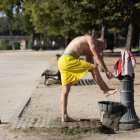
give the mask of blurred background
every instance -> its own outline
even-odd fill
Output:
[[[140,30],[140,24],[139,20],[140,10],[140,1],[129,1],[121,0],[123,1],[115,0],[117,1],[106,0],[102,1],[90,0],[11,0],[13,1],[6,0],[4,1],[0,0],[1,3],[0,8],[0,50],[21,50],[30,49],[38,51],[39,50],[51,50],[64,49],[68,45],[71,40],[77,36],[81,36],[87,34],[91,35],[95,38],[104,38],[107,42],[107,50],[111,50],[112,53],[115,48],[123,48],[131,52],[132,48],[139,50]]]

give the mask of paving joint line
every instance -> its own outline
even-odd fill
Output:
[[[31,99],[31,97],[33,93],[24,98],[23,102],[21,104],[12,116],[10,120],[9,119],[8,123],[12,123],[13,122],[18,118],[20,118],[26,106],[28,106],[29,103]],[[40,84],[40,80],[38,84],[36,87],[37,89],[39,84]]]

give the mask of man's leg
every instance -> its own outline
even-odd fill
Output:
[[[70,91],[71,85],[71,83],[68,84],[62,87],[61,101],[62,115],[62,122],[74,121],[76,120],[71,119],[68,115],[67,111],[68,97]]]
[[[108,89],[110,88],[106,86],[99,72],[97,65],[93,64],[93,67],[88,71],[92,73],[93,78],[97,84],[98,84],[100,88],[106,96],[111,95],[109,94],[113,94],[118,91],[118,88],[114,89]]]

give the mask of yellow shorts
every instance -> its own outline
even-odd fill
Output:
[[[79,81],[79,79],[80,79],[92,68],[93,64],[89,63],[88,62],[77,59],[70,55],[63,55],[59,58],[58,65],[61,75],[62,86],[66,85],[70,83],[72,83],[72,85],[73,85]]]

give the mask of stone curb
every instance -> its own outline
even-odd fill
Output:
[[[15,112],[9,121],[9,123],[13,122],[22,115],[23,112],[25,107],[27,106],[30,101],[31,97],[31,95],[28,95],[24,100],[22,103]]]

